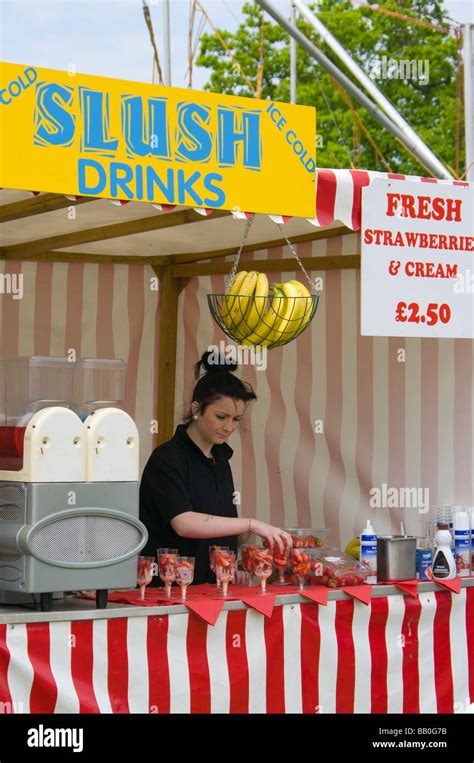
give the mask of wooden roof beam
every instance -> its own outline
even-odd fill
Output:
[[[10,222],[16,220],[22,219],[49,212],[55,211],[90,202],[100,200],[95,197],[85,197],[75,200],[68,199],[62,194],[45,193],[31,198],[11,203],[0,205],[0,223]]]
[[[20,260],[28,256],[40,254],[56,249],[116,238],[173,227],[186,224],[197,223],[223,217],[231,216],[231,212],[223,210],[215,210],[212,214],[212,218],[200,214],[191,209],[186,209],[178,211],[117,223],[45,238],[4,247],[2,251],[3,259],[16,259]]]
[[[172,278],[188,278],[197,276],[218,275],[228,275],[231,269],[231,262],[214,262],[210,263],[192,263],[168,266],[167,270]],[[360,254],[347,255],[307,257],[300,258],[307,271],[318,271],[340,269],[360,269]],[[269,273],[278,272],[297,272],[299,268],[297,261],[293,258],[281,258],[283,259],[261,260],[255,261],[255,269],[261,272]],[[244,270],[248,267],[248,263],[240,262],[236,272]]]
[[[152,256],[109,254],[88,253],[56,251],[49,251],[38,254],[18,256],[5,253],[4,248],[0,248],[0,260],[19,260],[23,262],[51,262],[74,263],[78,262],[88,264],[119,264],[148,265],[153,268],[157,263],[161,266],[165,266],[171,264],[170,257],[165,255],[160,257]]]
[[[172,263],[177,265],[211,259],[224,257],[236,254],[239,246],[229,247],[231,248],[196,253],[167,255]],[[339,236],[359,233],[343,225],[334,228],[316,229],[309,233],[288,237],[293,244],[324,239]],[[254,243],[244,246],[241,253],[256,251],[287,245],[284,237],[267,241]]]

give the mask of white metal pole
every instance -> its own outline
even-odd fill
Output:
[[[473,87],[474,73],[474,24],[465,24],[463,27],[463,53],[464,75],[464,100],[465,122],[465,143],[466,165],[466,179],[470,182],[474,182],[474,95]]]
[[[297,58],[296,41],[291,35],[290,40],[290,101],[292,104],[296,104],[297,96],[296,94],[297,90],[297,68],[296,64]],[[291,0],[291,21],[293,26],[296,26],[296,12],[295,3]]]
[[[295,27],[266,0],[255,0],[263,9],[267,11],[284,30],[297,41],[308,54],[314,59],[338,82],[352,95],[354,99],[374,117],[386,130],[399,139],[402,144],[411,150],[421,162],[421,157],[413,140],[404,132],[324,54],[297,28]],[[435,177],[441,175],[442,178],[452,179],[452,175],[437,161],[427,160],[422,162]]]
[[[301,0],[293,0],[294,4],[319,35],[330,47],[375,100],[379,104],[405,135],[411,139],[412,143],[416,148],[417,155],[422,159],[424,163],[436,168],[436,174],[442,177],[452,177],[436,156],[412,128],[393,105],[380,90],[372,79],[367,75],[317,17]]]
[[[164,62],[163,66],[164,72],[164,84],[171,87],[171,64],[170,41],[170,13],[169,0],[163,0],[163,17],[164,39]]]

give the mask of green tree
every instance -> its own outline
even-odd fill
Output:
[[[313,9],[324,24],[366,72],[374,78],[379,87],[440,159],[452,168],[456,167],[457,59],[457,44],[454,32],[449,34],[432,27],[449,28],[450,24],[442,0],[385,0],[383,8],[427,22],[430,26],[424,26],[365,7],[356,7],[348,0],[321,0]],[[297,103],[316,106],[318,139],[317,162],[320,167],[350,167],[429,175],[401,144],[337,86],[325,70],[297,46]],[[205,89],[215,92],[253,97],[257,79],[261,29],[262,9],[254,3],[246,3],[243,8],[244,20],[235,33],[219,30],[235,61],[214,34],[203,34],[197,64],[212,70]],[[261,98],[288,102],[290,98],[289,65],[290,67],[289,36],[265,14],[264,21],[264,66]],[[353,77],[311,27],[300,18],[297,26],[354,81]],[[410,78],[400,79],[400,60],[416,62],[416,72],[410,69]],[[464,167],[463,132],[462,128],[459,160],[462,174]],[[238,62],[246,77],[242,75],[234,61]]]

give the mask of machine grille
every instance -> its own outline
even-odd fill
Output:
[[[139,547],[142,537],[140,530],[131,524],[117,518],[88,514],[84,514],[53,521],[33,531],[30,537],[30,545],[33,552],[38,556],[51,562],[90,565],[95,563],[109,560],[118,559]]]
[[[23,519],[23,512],[21,508],[15,505],[9,504],[0,505],[0,521],[16,522],[20,523]]]
[[[0,565],[3,563],[8,562],[12,562],[17,561],[21,558],[21,554],[0,553]]]
[[[0,580],[8,583],[12,583],[21,579],[22,577],[22,571],[12,566],[0,566]]]
[[[26,497],[26,489],[21,483],[17,485],[10,483],[0,482],[0,521],[19,522],[24,522],[24,509]]]

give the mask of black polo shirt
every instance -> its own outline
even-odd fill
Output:
[[[209,459],[187,434],[185,425],[178,425],[174,437],[156,448],[151,455],[144,469],[140,486],[140,519],[148,529],[149,539],[141,554],[155,556],[158,547],[178,548],[179,555],[195,557],[195,570],[194,583],[215,582],[215,577],[209,568],[209,546],[217,544],[237,549],[237,535],[228,537],[197,539],[183,538],[176,534],[170,523],[173,518],[182,513],[189,511],[226,517],[238,517],[237,510],[233,500],[234,486],[229,460],[234,451],[225,443],[213,446],[211,451],[214,457]],[[162,585],[159,578],[155,577],[151,585]]]

